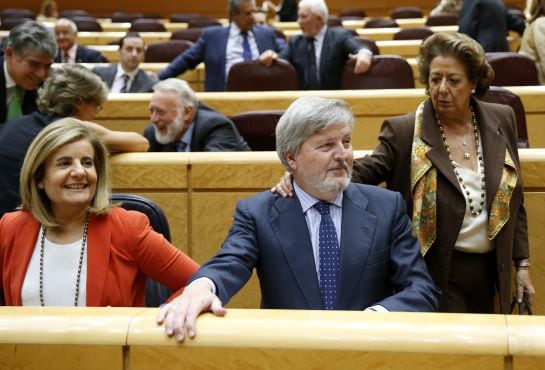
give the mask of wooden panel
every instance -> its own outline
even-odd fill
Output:
[[[124,370],[123,363],[123,350],[122,346],[105,346],[97,345],[93,346],[83,345],[67,345],[45,344],[40,345],[32,344],[0,344],[0,369],[25,370],[51,369],[58,370],[94,370],[98,369],[119,370]]]
[[[381,352],[339,351],[326,350],[314,351],[310,350],[248,349],[231,348],[227,350],[222,348],[191,348],[132,346],[130,355],[132,370],[145,370],[154,366],[166,370],[188,369],[197,370],[215,369],[219,370],[260,369],[266,370],[277,369],[313,370],[318,369],[343,370],[379,369],[395,370],[464,369],[496,370],[503,369],[503,358],[499,356],[479,356],[415,354]]]

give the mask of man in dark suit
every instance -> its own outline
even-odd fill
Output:
[[[252,12],[255,8],[254,0],[229,0],[228,8],[231,24],[226,27],[217,26],[205,28],[196,44],[185,52],[174,59],[166,69],[158,73],[159,80],[177,76],[189,69],[194,69],[200,62],[205,62],[205,91],[224,91],[228,73],[231,66],[238,62],[251,59],[257,59],[259,55],[267,50],[278,50],[274,33],[271,28],[254,26],[254,20]]]
[[[256,267],[260,283],[263,308],[390,311],[433,311],[437,309],[439,292],[434,285],[421,255],[418,241],[412,234],[410,221],[401,195],[378,187],[350,183],[353,159],[351,140],[354,118],[347,104],[342,100],[314,97],[303,97],[293,103],[279,121],[276,130],[277,152],[283,164],[293,175],[295,192],[294,198],[283,198],[268,191],[238,203],[231,229],[218,254],[202,266],[193,277],[182,295],[161,309],[158,316],[158,323],[166,322],[167,335],[175,335],[177,340],[183,340],[186,331],[191,338],[195,335],[195,323],[198,313],[209,310],[218,315],[225,315],[224,304],[243,287]]]
[[[366,47],[357,43],[349,32],[342,28],[335,28],[327,27],[328,10],[324,0],[302,0],[299,3],[298,20],[303,35],[292,36],[289,40],[287,47],[278,54],[272,51],[267,51],[261,55],[260,60],[264,65],[269,65],[277,58],[281,58],[290,62],[296,70],[299,82],[299,88],[303,90],[324,90],[339,89],[341,81],[343,69],[348,59],[356,59],[354,73],[364,73],[370,68],[372,60],[372,52]]]
[[[466,34],[474,39],[481,44],[485,52],[504,52],[509,51],[509,46],[507,40],[508,30],[516,31],[520,35],[524,34],[525,24],[525,20],[509,13],[502,1],[496,0],[464,0],[462,6],[459,17],[459,32]]]
[[[0,58],[0,124],[4,123],[6,120],[36,111],[36,89],[48,76],[57,48],[53,32],[38,22],[26,22],[11,29],[9,34],[4,58]]]
[[[72,20],[65,18],[60,18],[55,24],[54,28],[57,42],[59,49],[58,53],[55,59],[55,63],[97,63],[106,62],[108,60],[97,51],[76,43],[77,33],[77,26]]]
[[[158,82],[154,87],[154,91],[149,106],[151,123],[145,128],[144,135],[150,143],[149,152],[191,152],[214,151],[247,151],[251,150],[234,125],[227,117],[199,103],[195,94],[186,81],[174,78]]]
[[[124,93],[151,92],[152,88],[156,81],[150,77],[147,73],[139,68],[140,63],[144,61],[145,47],[144,39],[137,32],[131,32],[120,39],[119,46],[119,63],[110,65],[106,67],[94,67],[93,72],[102,78],[105,83],[109,86],[111,93]]]

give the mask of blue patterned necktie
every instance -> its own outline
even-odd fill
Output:
[[[339,246],[335,226],[330,215],[329,203],[325,202],[317,202],[314,206],[321,215],[321,221],[319,227],[319,267],[320,289],[322,300],[323,308],[327,310],[333,310],[335,305],[337,289],[337,282],[339,271]]]
[[[242,46],[243,48],[243,54],[242,54],[244,61],[251,60],[252,60],[252,54],[248,39],[248,32],[246,31],[242,31],[241,34],[243,38]]]

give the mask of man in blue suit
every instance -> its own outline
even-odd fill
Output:
[[[194,69],[200,62],[205,62],[205,91],[224,91],[228,73],[233,64],[246,60],[258,58],[260,54],[268,50],[278,50],[274,33],[272,29],[265,27],[254,26],[253,10],[255,9],[255,0],[229,0],[228,7],[231,24],[227,27],[217,26],[205,28],[195,45],[174,59],[166,69],[158,73],[158,78],[162,80],[180,75],[189,69]],[[248,53],[245,52],[245,48],[249,48]]]
[[[255,267],[261,284],[262,308],[359,310],[380,311],[433,311],[437,309],[439,294],[432,281],[421,255],[418,241],[412,234],[410,221],[402,195],[379,187],[350,183],[353,158],[351,140],[353,128],[353,116],[345,101],[315,97],[303,97],[293,103],[279,121],[276,130],[277,152],[283,164],[293,174],[295,194],[294,198],[284,198],[268,192],[240,201],[235,212],[233,225],[218,254],[199,269],[182,295],[161,309],[157,318],[159,323],[165,322],[167,334],[183,341],[186,330],[189,337],[195,336],[195,322],[199,312],[210,311],[218,315],[225,315],[224,304],[244,286]]]

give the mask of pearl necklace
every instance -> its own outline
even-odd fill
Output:
[[[483,157],[480,151],[479,138],[479,132],[474,111],[471,108],[472,120],[478,164],[481,170],[481,189],[479,209],[476,209],[473,203],[469,190],[463,180],[455,164],[455,162],[451,154],[449,145],[440,120],[436,115],[436,117],[444,147],[448,155],[450,163],[461,187],[467,198],[471,214],[475,217],[479,216],[482,212],[484,208],[485,198],[486,192]],[[467,151],[463,153],[464,159],[470,160],[470,155]]]
[[[78,269],[76,279],[76,284],[74,306],[78,306],[78,302],[80,286],[80,281],[83,262],[86,244],[88,231],[89,215],[87,214],[84,226],[82,244],[80,254]],[[43,226],[43,232],[41,237],[40,246],[40,255],[39,278],[39,294],[41,306],[45,306],[44,296],[43,291],[43,278],[44,252],[45,236],[46,230]]]

